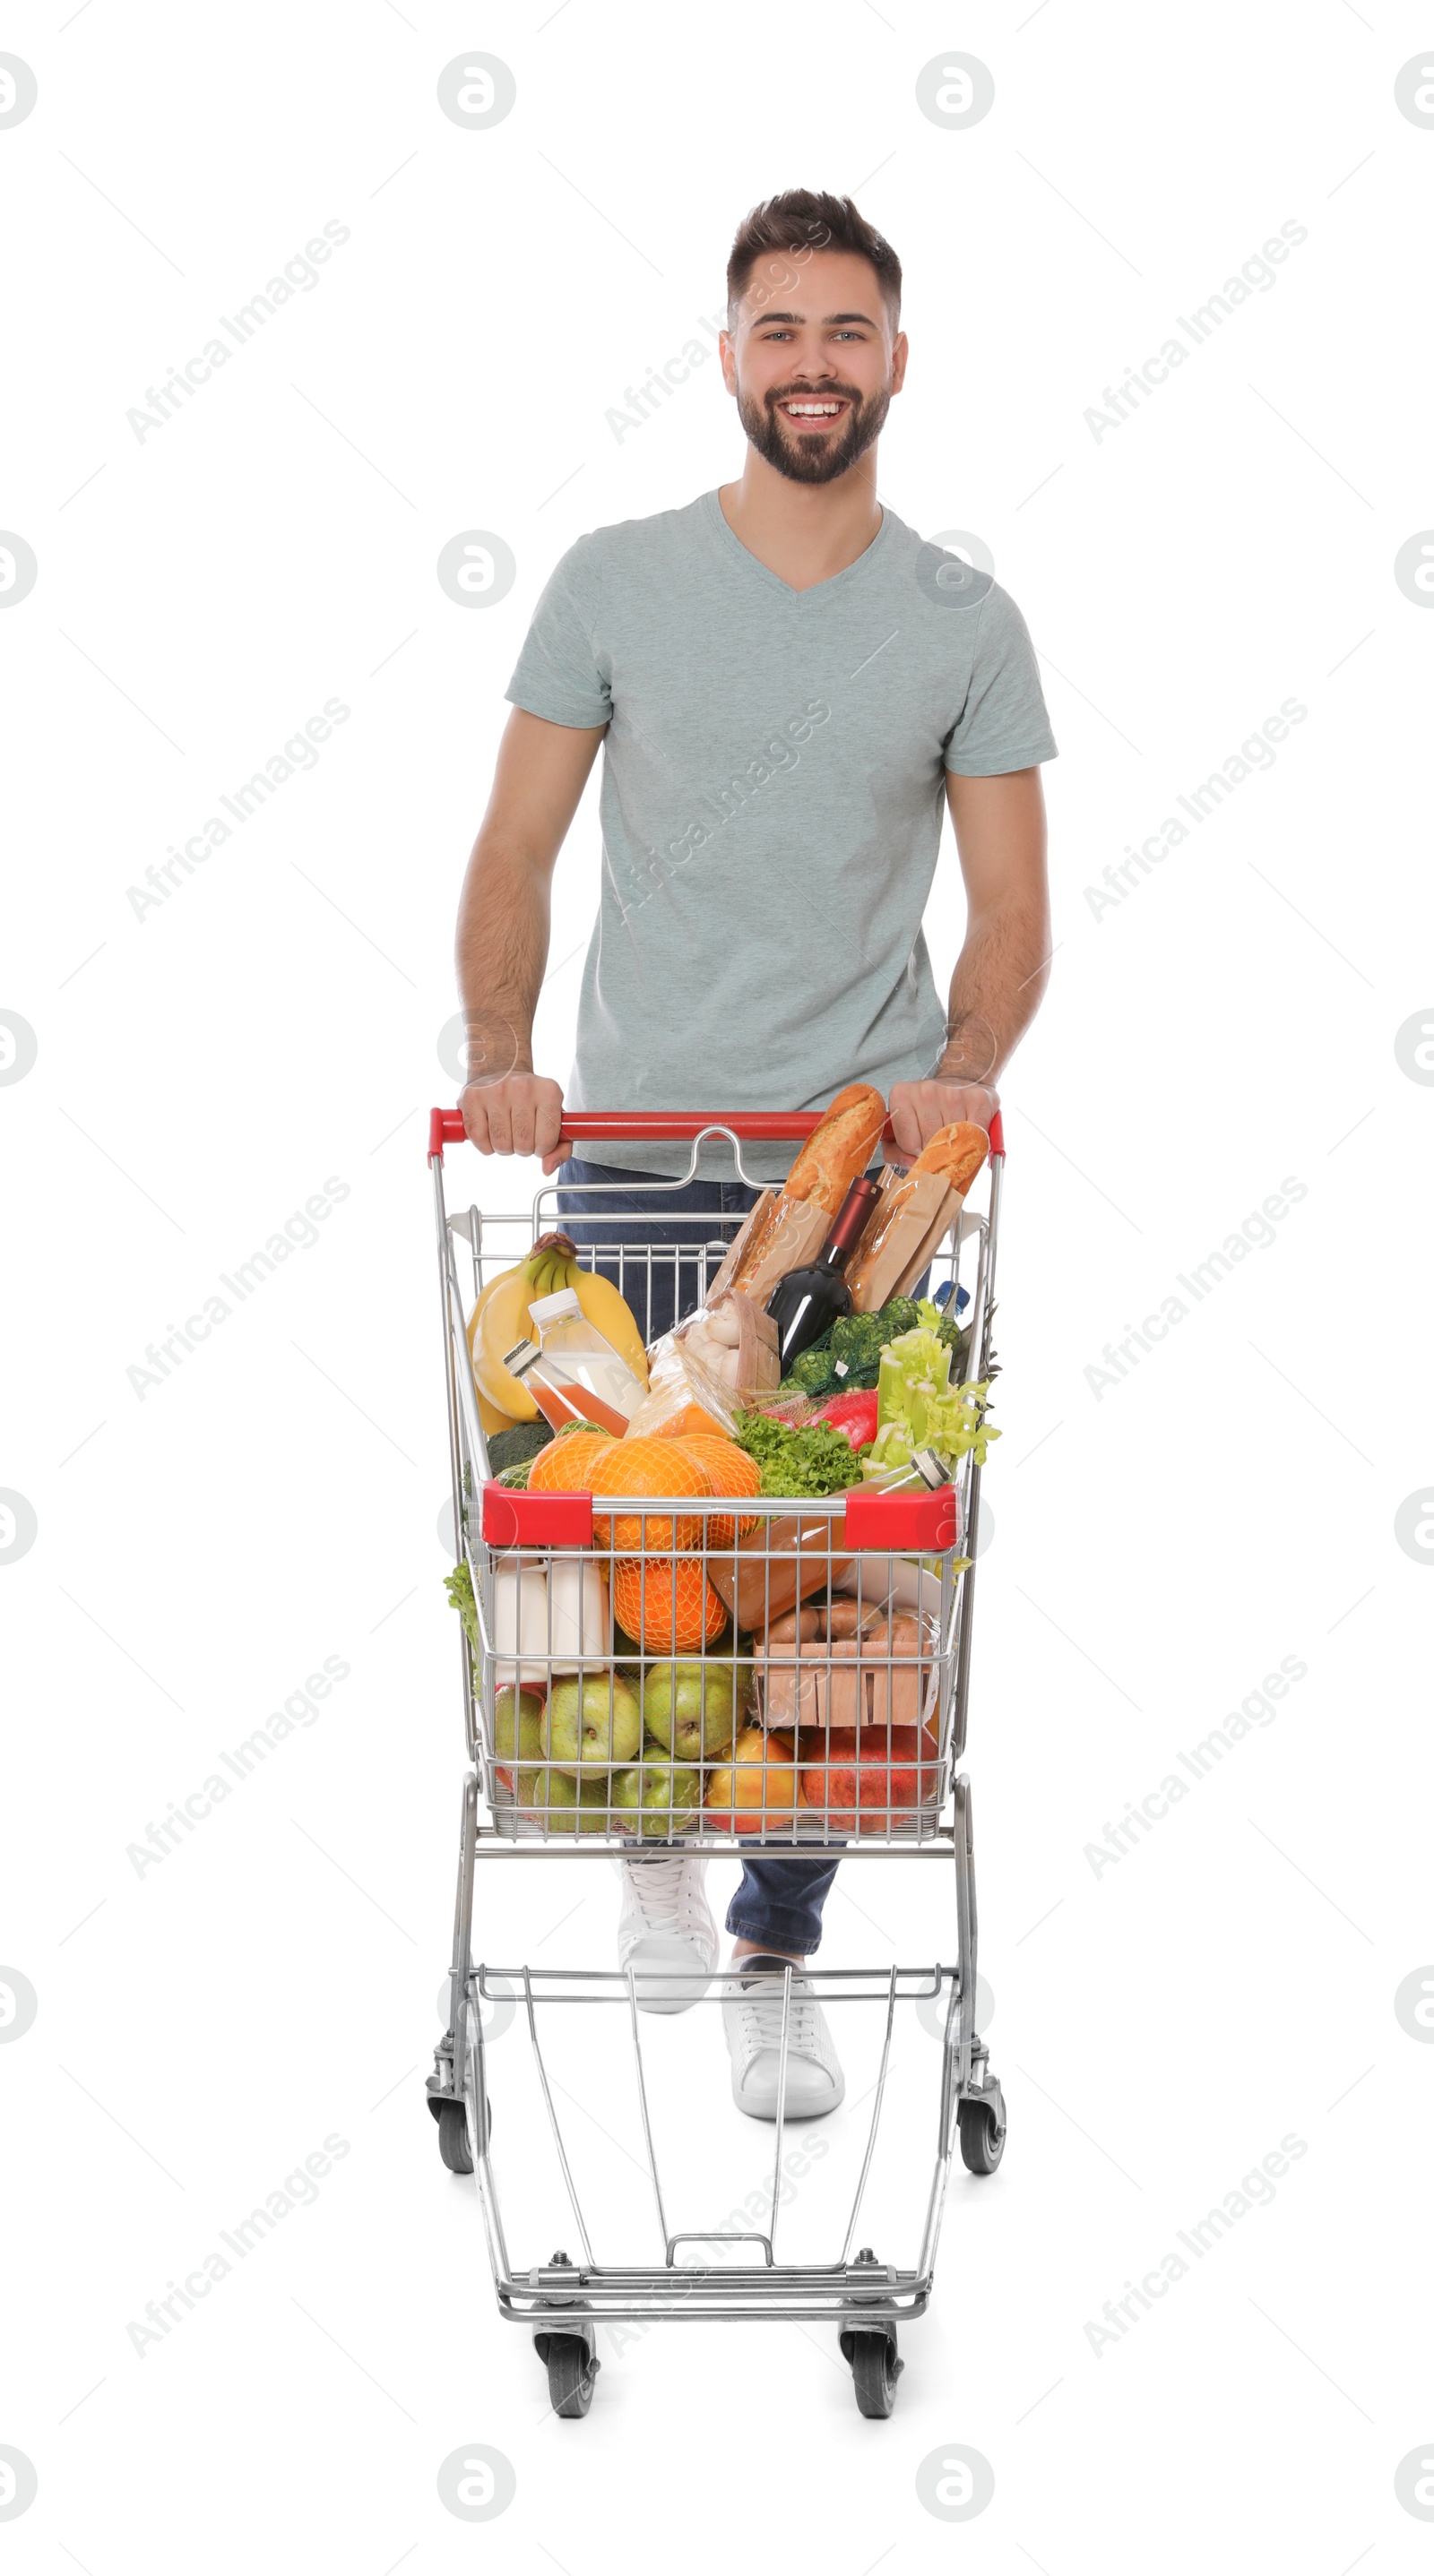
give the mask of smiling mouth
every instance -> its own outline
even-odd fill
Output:
[[[822,429],[832,424],[848,406],[844,398],[806,398],[794,397],[779,401],[777,409],[797,427],[808,430]]]

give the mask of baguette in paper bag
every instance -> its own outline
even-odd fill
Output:
[[[732,1286],[763,1308],[782,1277],[816,1256],[854,1180],[864,1171],[883,1132],[886,1114],[883,1096],[869,1085],[852,1084],[837,1095],[800,1151],[779,1193],[763,1192],[724,1261],[709,1296]]]
[[[889,1166],[882,1175],[881,1194],[846,1275],[856,1312],[875,1312],[893,1296],[904,1294],[919,1277],[959,1216],[961,1203],[986,1159],[989,1141],[985,1131],[971,1122],[956,1122],[938,1131],[905,1174]]]

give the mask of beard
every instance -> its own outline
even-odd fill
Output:
[[[802,431],[782,419],[776,406],[782,401],[807,397],[817,399],[808,388],[785,388],[759,401],[739,387],[737,395],[738,416],[747,438],[758,454],[789,480],[812,485],[829,483],[848,471],[875,442],[887,417],[891,396],[888,388],[865,399],[850,386],[835,385],[824,389],[824,395],[845,400],[849,407],[837,436],[830,429]]]

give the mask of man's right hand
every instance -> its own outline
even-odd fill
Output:
[[[514,1073],[494,1082],[466,1086],[459,1099],[467,1137],[480,1152],[541,1158],[544,1172],[549,1174],[568,1158],[572,1148],[559,1142],[563,1108],[563,1093],[556,1081],[530,1073]]]

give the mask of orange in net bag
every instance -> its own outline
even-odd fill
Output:
[[[760,1471],[754,1458],[725,1436],[695,1432],[678,1435],[681,1447],[700,1462],[709,1475],[714,1496],[759,1497],[761,1489]],[[712,1548],[730,1548],[738,1536],[746,1536],[758,1527],[761,1515],[746,1514],[737,1516],[710,1514],[706,1522],[708,1545]]]
[[[619,1444],[606,1433],[575,1431],[557,1437],[537,1452],[529,1471],[527,1490],[568,1493],[592,1491],[597,1462],[605,1452],[615,1451]]]
[[[605,1496],[706,1498],[714,1491],[706,1467],[675,1440],[631,1436],[600,1451],[587,1480],[587,1489]],[[666,1552],[693,1546],[701,1532],[701,1516],[594,1512],[594,1535],[599,1544],[629,1556],[641,1550]]]
[[[614,1616],[624,1632],[649,1652],[692,1652],[716,1638],[727,1618],[725,1606],[705,1575],[700,1558],[651,1557],[618,1559],[613,1569],[612,1600]]]
[[[648,1436],[686,1440],[695,1434],[727,1440],[726,1426],[701,1403],[685,1402],[678,1411],[653,1424]]]

